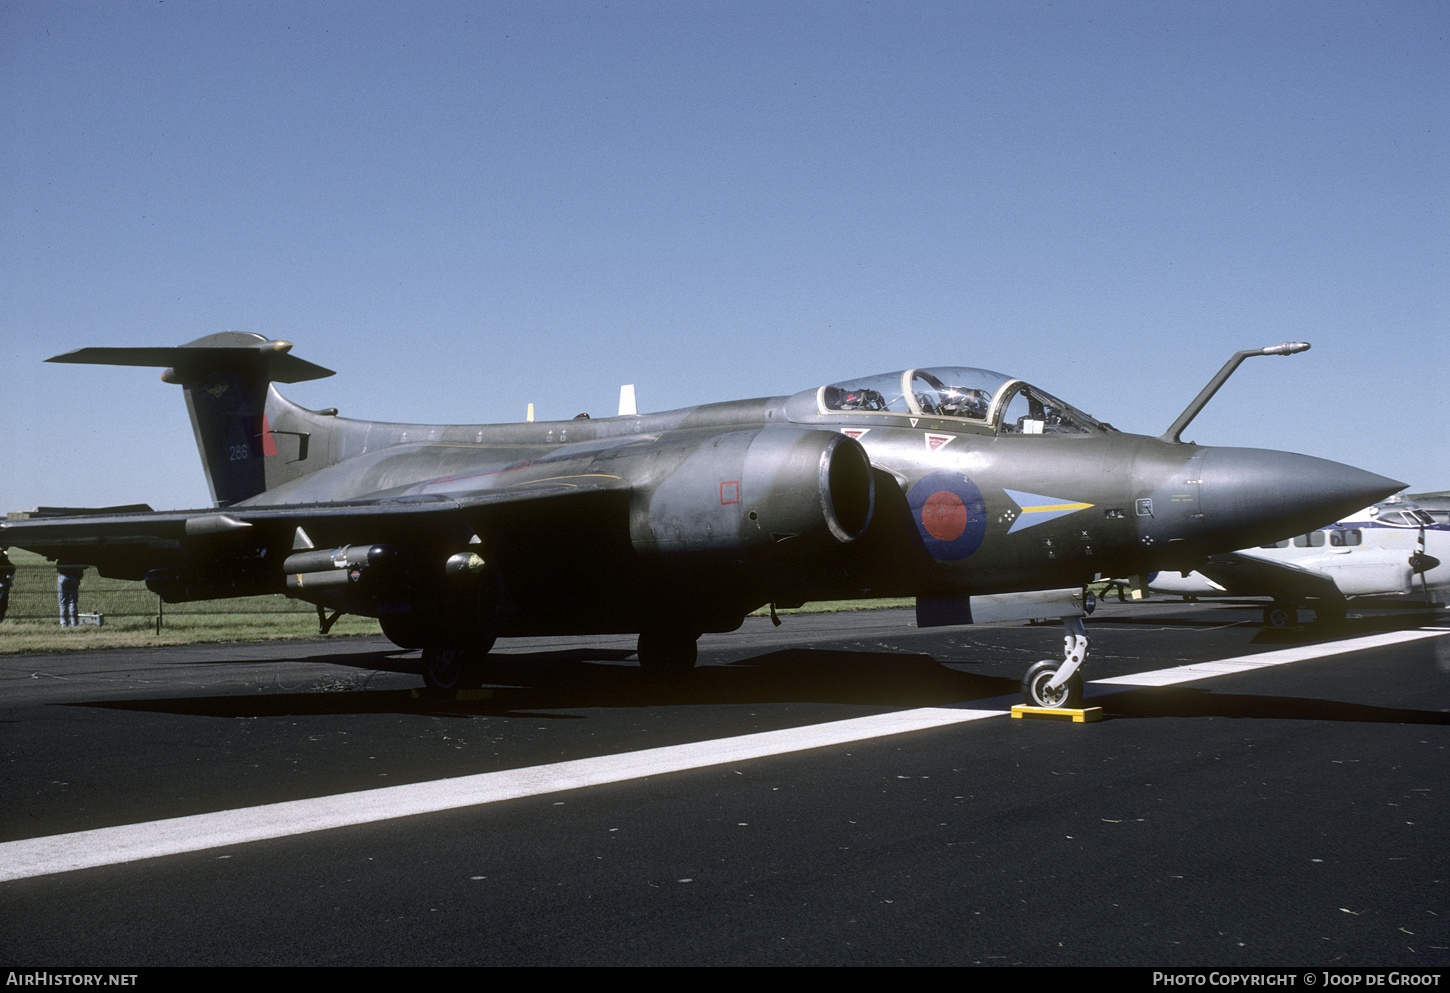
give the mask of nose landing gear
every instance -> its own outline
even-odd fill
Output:
[[[1086,658],[1091,644],[1082,617],[1063,617],[1062,621],[1066,630],[1064,638],[1064,661],[1042,660],[1030,667],[1022,681],[1023,699],[1028,706],[1053,709],[1074,709],[1080,704],[1083,696],[1083,682],[1079,670]]]

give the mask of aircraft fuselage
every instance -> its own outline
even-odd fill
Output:
[[[1104,429],[1068,434],[1008,434],[953,419],[860,412],[822,412],[810,390],[794,396],[737,401],[656,414],[524,424],[444,426],[358,422],[269,403],[274,426],[315,420],[328,448],[308,453],[331,464],[234,505],[237,510],[381,499],[460,500],[462,527],[411,554],[435,564],[473,546],[502,585],[498,633],[638,631],[666,615],[701,631],[729,629],[760,605],[884,596],[956,597],[1086,584],[1098,576],[1145,573],[1322,523],[1361,498],[1349,468],[1307,456],[1247,449],[1208,448]],[[529,493],[542,487],[575,488],[580,512],[562,513],[528,505],[467,507],[471,498]],[[319,546],[360,540],[391,543],[399,522],[380,523],[376,535],[318,522],[307,533]],[[336,591],[309,593],[296,594],[339,607]],[[277,431],[277,458],[287,458],[288,436]],[[402,543],[417,550],[417,535]]]

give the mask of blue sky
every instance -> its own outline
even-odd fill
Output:
[[[540,418],[613,413],[620,383],[637,383],[641,410],[792,392],[824,382],[913,365],[976,365],[1021,376],[1123,429],[1158,435],[1234,350],[1300,339],[1314,344],[1305,355],[1250,360],[1185,434],[1197,442],[1305,451],[1397,477],[1419,490],[1450,488],[1447,320],[1450,315],[1450,5],[1437,2],[621,2],[0,2],[0,343],[4,343],[0,511],[45,504],[204,507],[209,499],[179,391],[148,370],[46,365],[43,358],[89,344],[172,345],[228,328],[292,340],[297,355],[339,371],[334,378],[284,388],[298,403],[386,421],[519,421],[532,401]]]

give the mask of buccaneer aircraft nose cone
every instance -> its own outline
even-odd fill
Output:
[[[1267,450],[1235,448],[1203,449],[1200,494],[1200,505],[1207,527],[1235,532],[1236,548],[1277,541],[1321,527],[1404,488],[1407,484],[1344,464],[1304,455]]]

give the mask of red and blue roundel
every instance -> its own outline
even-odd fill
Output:
[[[979,548],[985,536],[987,520],[984,500],[980,491],[970,479],[959,472],[939,471],[927,475],[912,486],[907,495],[915,524],[928,552],[938,561],[954,561],[970,556]]]

